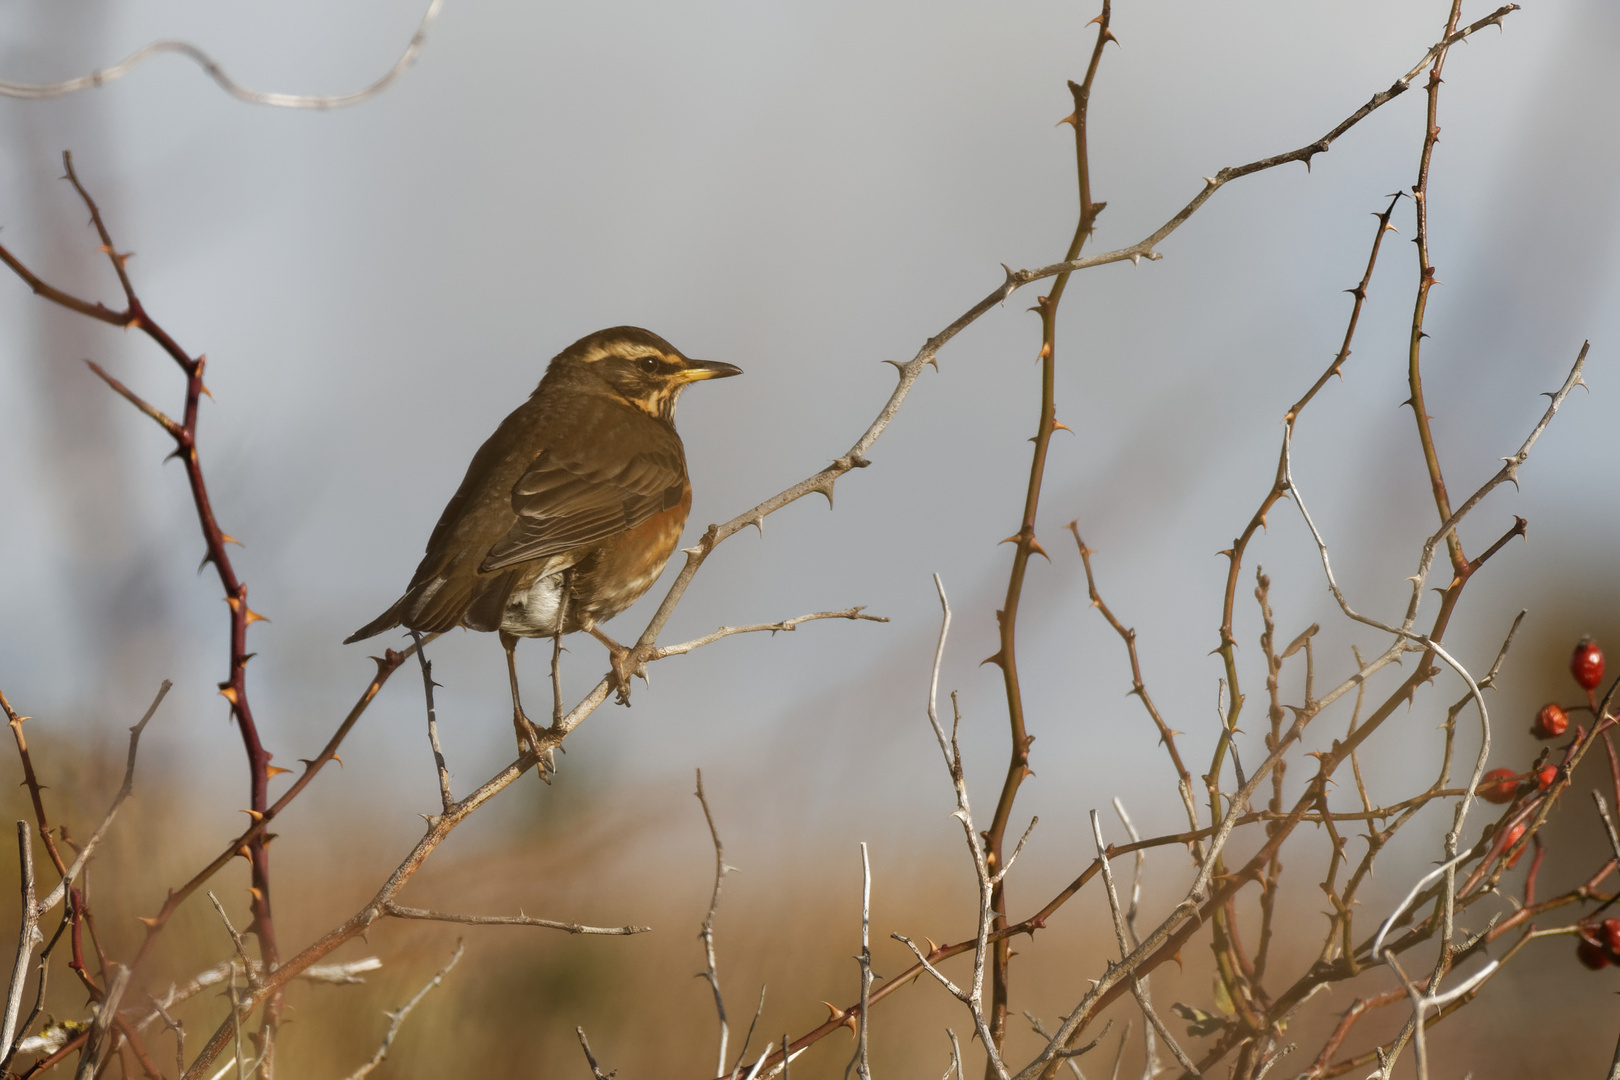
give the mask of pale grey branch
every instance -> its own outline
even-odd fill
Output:
[[[723,626],[708,635],[675,645],[655,647],[647,653],[646,659],[650,661],[687,653],[727,637],[739,634],[763,632],[791,632],[805,622],[828,619],[842,619],[888,623],[888,618],[862,614],[864,607],[857,606],[843,610],[811,613],[773,623],[738,626]]]
[[[700,937],[704,945],[706,968],[700,975],[710,984],[715,1003],[719,1027],[718,1061],[716,1075],[724,1075],[726,1071],[725,1061],[728,1055],[729,1027],[721,990],[718,981],[713,925],[721,894],[725,875],[735,869],[725,863],[722,843],[702,785],[701,769],[696,771],[696,786],[695,797],[700,801],[710,833],[715,853],[715,879],[711,897],[711,902],[700,930]]]
[[[491,916],[441,912],[398,905],[390,901],[383,904],[381,910],[382,914],[400,919],[435,921],[467,925],[491,925],[524,926],[555,929],[578,935],[624,936],[648,932],[650,927],[630,925],[614,927],[601,927],[575,923],[529,917],[521,914],[514,916]]]
[[[6,997],[3,1023],[0,1023],[0,1060],[10,1061],[30,959],[37,934],[38,910],[35,901],[35,877],[32,862],[31,831],[27,821],[18,820],[17,824],[21,887],[20,931],[14,966]]]
[[[131,969],[122,965],[113,965],[113,974],[92,1025],[90,1035],[80,1056],[78,1067],[75,1073],[75,1080],[90,1080],[95,1072],[106,1037],[107,1031],[116,1015],[120,1002],[131,978]]]

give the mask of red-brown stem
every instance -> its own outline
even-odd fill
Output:
[[[1257,566],[1256,598],[1262,614],[1263,626],[1261,645],[1267,667],[1266,687],[1269,699],[1268,716],[1270,727],[1266,742],[1268,754],[1280,746],[1287,713],[1281,704],[1280,673],[1284,664],[1276,648],[1274,619],[1269,603],[1269,577]],[[1252,991],[1264,1000],[1263,980],[1269,957],[1276,903],[1282,868],[1280,854],[1269,863],[1262,883],[1260,935],[1249,979]],[[1279,760],[1272,770],[1272,796],[1267,808],[1276,814],[1282,811],[1287,761]],[[1230,917],[1235,943],[1236,939],[1236,918],[1234,912]],[[1329,808],[1324,797],[1319,805],[1325,815]],[[1329,821],[1326,826],[1332,839],[1334,831]],[[1342,846],[1335,840],[1335,852]],[[1307,705],[1311,691],[1307,688]]]
[[[1029,560],[1035,551],[1045,555],[1037,540],[1035,528],[1050,442],[1057,425],[1055,402],[1055,324],[1058,307],[1070,276],[1067,271],[1056,276],[1049,294],[1036,300],[1042,328],[1041,363],[1041,403],[1022,519],[1014,540],[1015,548],[1004,606],[998,613],[999,649],[994,658],[1003,674],[1008,710],[1011,744],[1007,774],[989,827],[984,833],[987,866],[993,874],[1001,867],[1004,839],[1022,780],[1030,774],[1029,750],[1034,738],[1028,734],[1017,667],[1016,646],[1017,618]],[[1100,27],[1083,82],[1069,84],[1075,110],[1068,119],[1074,127],[1080,208],[1079,220],[1064,261],[1076,259],[1103,205],[1092,201],[1087,144],[1087,119],[1090,93],[1106,43],[1110,40],[1111,0],[1103,0],[1101,13],[1095,21]],[[1003,938],[996,942],[991,962],[991,996],[988,1018],[991,1035],[998,1048],[1003,1046],[1009,1002],[1008,970],[1011,956],[1010,942]],[[993,930],[1006,927],[1005,881],[996,883],[992,892]],[[987,1055],[986,1080],[995,1080],[993,1061]]]
[[[96,203],[75,175],[70,152],[63,155],[65,173],[89,211],[93,225],[114,268],[127,301],[123,312],[76,298],[43,282],[1,246],[0,258],[42,296],[83,315],[126,328],[139,328],[174,360],[186,377],[185,405],[179,426],[163,425],[176,442],[176,454],[183,463],[209,560],[214,564],[230,610],[228,677],[219,684],[221,694],[227,698],[242,738],[250,775],[250,806],[262,814],[268,807],[269,752],[262,745],[249,702],[245,675],[248,659],[246,628],[261,617],[249,609],[247,586],[238,576],[226,550],[229,539],[216,520],[197,450],[198,413],[204,386],[205,357],[192,358],[177,342],[148,316],[126,273],[127,254],[117,251]],[[279,959],[271,907],[268,855],[261,835],[250,840],[252,930],[259,940],[261,956],[272,967]],[[266,1023],[273,1031],[278,1010],[274,1001],[266,1011]]]
[[[1329,1066],[1332,1056],[1341,1046],[1355,1024],[1365,1013],[1407,999],[1409,995],[1404,989],[1398,989],[1368,998],[1359,998],[1345,1011],[1334,1031],[1325,1044],[1312,1066],[1299,1080],[1313,1080],[1322,1075]],[[1427,985],[1425,980],[1419,984],[1419,989],[1424,989]]]
[[[1415,242],[1418,256],[1419,278],[1409,338],[1408,376],[1410,395],[1408,402],[1413,410],[1425,464],[1440,522],[1448,521],[1452,512],[1432,433],[1430,418],[1426,411],[1421,369],[1421,344],[1426,334],[1423,329],[1429,292],[1436,283],[1435,270],[1429,258],[1428,208],[1427,201],[1432,156],[1440,131],[1437,121],[1438,98],[1442,72],[1449,50],[1441,50],[1430,68],[1427,89],[1426,125],[1420,158],[1418,180],[1412,187],[1416,217]],[[1461,579],[1469,574],[1469,564],[1462,547],[1458,532],[1454,529],[1448,534],[1446,541],[1454,572]],[[1453,0],[1444,37],[1454,34],[1460,17],[1462,0]]]
[[[255,819],[245,831],[229,843],[219,855],[177,890],[171,890],[156,916],[141,919],[148,932],[130,966],[137,971],[148,955],[156,939],[180,905],[265,831],[271,823],[304,789],[327,763],[337,758],[337,752],[346,736],[394,671],[417,650],[413,644],[402,652],[386,649],[384,657],[374,659],[378,666],[377,673],[317,757],[304,762],[305,769],[282,797]],[[424,643],[433,641],[439,634],[430,634],[423,639]]]

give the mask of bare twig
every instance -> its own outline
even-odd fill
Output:
[[[1122,958],[1130,955],[1135,937],[1134,932],[1129,932],[1115,889],[1106,846],[1103,837],[1097,812],[1091,809],[1089,816],[1102,870],[1106,894],[1114,924],[1117,942]],[[1132,974],[1132,993],[1147,1022],[1159,1035],[1183,1069],[1195,1078],[1203,1076],[1197,1067],[1181,1048],[1155,1011],[1139,977]]]
[[[937,691],[939,671],[951,620],[951,611],[941,578],[935,573],[934,580],[942,609],[941,630],[932,671],[926,714],[938,742],[955,790],[957,808],[953,815],[961,824],[979,885],[979,920],[974,946],[974,963],[970,987],[964,990],[945,977],[909,939],[896,933],[891,936],[907,945],[917,957],[921,967],[968,1007],[974,1018],[976,1030],[986,1050],[989,1070],[1004,1080],[1007,1075],[982,997],[984,977],[991,941],[992,925],[996,916],[993,904],[997,884],[988,862],[986,847],[973,821],[957,735],[961,718],[958,711],[948,740],[937,715]],[[903,977],[885,985],[885,989],[901,984]]]
[[[1090,601],[1125,644],[1132,675],[1131,694],[1137,696],[1153,721],[1178,776],[1178,790],[1188,817],[1189,828],[1198,828],[1198,813],[1193,794],[1191,777],[1182,760],[1175,741],[1175,733],[1164,720],[1148,691],[1142,675],[1136,645],[1136,632],[1122,623],[1108,606],[1098,590],[1091,562],[1093,551],[1086,546],[1078,531],[1078,522],[1074,519],[1066,527],[1075,537],[1085,574]],[[1199,857],[1195,846],[1194,857]]]
[[[1110,1075],[1112,1080],[1118,1080],[1125,1050],[1130,1034],[1130,1023],[1128,1019],[1123,1030]]]
[[[645,658],[650,661],[687,653],[726,637],[738,634],[761,632],[775,633],[792,631],[805,622],[827,619],[842,619],[888,623],[888,618],[862,614],[865,608],[859,606],[837,611],[812,613],[768,624],[755,624],[733,627],[724,625],[708,635],[675,645],[654,647],[645,654]]]
[[[432,678],[431,663],[426,656],[422,636],[418,630],[410,630],[423,678],[428,736],[435,763],[437,779],[441,796],[442,809],[448,812],[455,803],[450,786],[450,775],[440,743],[437,724],[434,691],[436,684]]]
[[[152,1004],[157,1014],[163,1021],[166,1027],[174,1033],[176,1041],[176,1057],[177,1075],[183,1072],[185,1067],[184,1038],[184,1024],[170,1015],[164,1005],[156,999],[148,997]]]
[[[301,95],[251,90],[242,86],[226,75],[220,64],[200,48],[186,41],[162,39],[148,44],[112,66],[94,71],[87,75],[54,83],[36,84],[0,80],[0,96],[33,100],[52,98],[103,85],[124,76],[150,58],[164,54],[178,54],[193,61],[229,95],[247,103],[278,107],[325,110],[360,104],[378,95],[403,74],[416,60],[425,42],[427,32],[442,7],[443,0],[432,0],[428,8],[404,52],[383,76],[361,90],[341,95]]]
[[[131,971],[128,967],[116,964],[104,998],[98,1009],[75,1074],[75,1080],[89,1080],[94,1074],[108,1029],[112,1025],[123,994],[129,983]]]
[[[631,925],[612,927],[604,927],[536,918],[520,914],[515,916],[491,916],[441,912],[403,906],[388,901],[380,907],[383,915],[402,919],[435,921],[469,925],[488,925],[525,926],[555,929],[578,935],[624,936],[648,932],[651,927]]]
[[[858,1027],[858,1043],[855,1061],[856,1071],[861,1080],[871,1080],[868,1045],[870,998],[872,983],[872,970],[869,931],[871,888],[871,873],[867,842],[861,841],[861,850],[863,877],[861,927],[861,951],[857,958],[861,972],[860,1009]]]
[[[1620,832],[1617,832],[1616,824],[1611,816],[1603,796],[1594,789],[1591,794],[1597,810],[1604,825],[1606,833],[1617,861],[1620,861]]]
[[[31,831],[27,822],[17,821],[20,865],[21,897],[19,940],[12,974],[5,1002],[3,1022],[0,1022],[0,1059],[10,1061],[30,959],[37,934],[39,911],[35,901],[35,879],[32,861]]]
[[[382,1041],[372,1058],[349,1076],[347,1080],[362,1080],[381,1064],[387,1056],[398,1033],[407,1017],[429,992],[439,985],[461,959],[465,950],[465,942],[459,940],[456,949],[446,965],[442,968],[408,1001],[395,1012],[387,1013],[390,1023]]]
[[[247,952],[244,940],[234,927],[223,906],[212,891],[206,895],[215,908],[232,941],[243,969],[249,988],[253,986],[256,981],[253,963]]]
[[[745,1034],[744,1041],[731,1071],[732,1080],[738,1080],[742,1075],[741,1069],[753,1034],[762,1013],[766,994],[766,987],[762,985],[756,1007],[756,1011]],[[752,1068],[747,1079],[752,1080],[769,1055],[769,1046]]]
[[[601,1070],[595,1057],[591,1050],[583,1028],[576,1026],[576,1033],[594,1080],[611,1080],[616,1074],[616,1070],[605,1073]]]
[[[1146,849],[1138,847],[1136,854],[1129,905],[1125,913],[1125,926],[1132,948],[1140,942],[1136,927]],[[1155,1025],[1149,1023],[1144,1026],[1144,1049],[1143,1080],[1152,1080],[1160,1072],[1155,1040]],[[1139,844],[1142,840],[1120,798],[1116,797],[1111,801],[1133,844]],[[1150,976],[1142,976],[1139,980],[1141,998],[1151,1001]],[[1106,863],[1106,852],[1101,860]]]
[[[761,1055],[750,1068],[748,1072],[742,1076],[741,1080],[756,1080],[761,1075],[761,1071],[770,1055],[775,1043],[767,1042],[761,1053]]]
[[[706,968],[700,975],[709,982],[714,998],[719,1027],[719,1041],[717,1075],[724,1075],[726,1071],[725,1061],[728,1055],[729,1028],[717,972],[713,924],[726,874],[736,869],[725,864],[722,844],[703,788],[700,768],[696,773],[696,796],[701,803],[715,852],[715,880],[710,904],[700,930],[700,938],[704,945]]]
[[[100,842],[123,803],[132,793],[136,757],[141,734],[172,686],[169,680],[164,680],[150,706],[137,724],[131,727],[125,772],[121,786],[107,812],[90,837],[78,851],[76,858],[66,871],[61,882],[40,901],[38,914],[43,915],[59,903]]]
[[[1076,1080],[1085,1080],[1084,1074],[1080,1070],[1077,1059],[1095,1049],[1111,1029],[1113,1021],[1109,1020],[1104,1026],[1101,1032],[1087,1044],[1063,1051],[1063,1056]],[[1045,1028],[1041,1021],[1026,1010],[1024,1014],[1033,1029],[1041,1038],[1049,1040],[1053,1037]],[[1156,1068],[1152,1073],[1144,1072],[1144,1080],[1152,1080],[1152,1076],[1157,1074]],[[1127,1021],[1127,1033],[1130,1028]],[[1121,1054],[1124,1049],[1121,1043]]]

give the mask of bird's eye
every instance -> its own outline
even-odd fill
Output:
[[[647,355],[640,358],[637,363],[641,370],[646,373],[655,373],[659,368],[659,361],[657,357],[651,355]]]

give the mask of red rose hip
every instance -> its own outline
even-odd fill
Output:
[[[1479,797],[1491,803],[1506,804],[1512,801],[1516,793],[1519,781],[1517,774],[1511,768],[1497,768],[1485,773],[1475,791]]]
[[[1579,642],[1573,653],[1570,666],[1571,673],[1581,687],[1589,691],[1595,689],[1602,680],[1605,667],[1605,661],[1602,651],[1591,637],[1585,637]]]
[[[1606,918],[1602,923],[1598,932],[1599,940],[1611,956],[1620,955],[1620,919],[1614,918]]]
[[[1538,790],[1545,791],[1557,780],[1559,768],[1549,764],[1537,770],[1535,774]]]
[[[1541,708],[1531,731],[1537,738],[1548,739],[1559,737],[1567,730],[1569,722],[1568,715],[1558,703],[1548,703]]]
[[[1608,957],[1602,948],[1590,941],[1581,938],[1578,943],[1576,953],[1578,961],[1584,966],[1592,970],[1600,970],[1609,963]]]
[[[1507,842],[1502,845],[1502,850],[1507,851],[1524,838],[1525,825],[1522,821],[1507,831]],[[1522,848],[1514,852],[1512,858],[1508,860],[1508,870],[1512,869],[1519,864],[1519,860],[1523,858],[1526,848]]]

